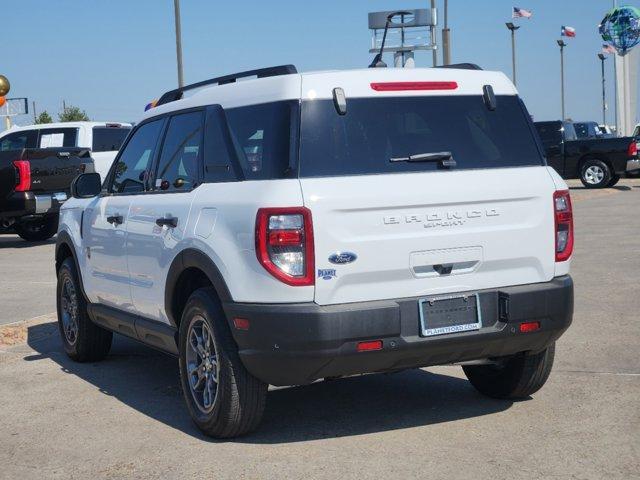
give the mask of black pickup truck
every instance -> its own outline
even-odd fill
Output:
[[[94,165],[88,149],[76,148],[43,148],[0,151],[0,226],[4,231],[12,229],[22,238],[28,241],[42,241],[51,237],[57,232],[59,207],[69,196],[70,185],[73,179],[81,173],[94,171]]]
[[[548,163],[565,179],[579,178],[586,188],[599,188],[610,187],[616,184],[622,175],[640,170],[636,141],[633,137],[595,138],[578,139],[573,124],[566,121],[545,121],[534,123],[539,135],[546,153]]]

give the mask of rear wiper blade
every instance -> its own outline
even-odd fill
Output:
[[[435,152],[415,154],[404,157],[400,157],[390,158],[390,162],[439,162],[442,167],[456,167],[456,162],[453,158],[452,152],[448,151],[443,151],[441,152]]]

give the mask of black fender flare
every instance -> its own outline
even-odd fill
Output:
[[[173,326],[177,327],[179,320],[174,318],[172,311],[173,299],[176,285],[181,274],[189,268],[196,268],[204,272],[216,291],[222,303],[232,302],[232,298],[226,283],[219,269],[213,261],[206,254],[199,250],[191,248],[182,251],[175,257],[169,269],[165,286],[165,310],[167,317]]]
[[[70,250],[75,266],[81,291],[88,304],[89,302],[84,288],[81,269],[80,269],[76,251],[73,240],[69,233],[63,230],[57,233],[55,251],[55,259],[56,277],[57,275],[59,266],[58,261],[59,253],[62,246],[66,246]]]

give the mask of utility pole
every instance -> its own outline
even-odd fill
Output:
[[[450,37],[450,30],[448,27],[448,0],[444,0],[444,26],[442,32],[443,61],[443,65],[451,65]]]
[[[517,85],[516,78],[516,70],[515,35],[515,31],[521,27],[517,26],[510,22],[505,23],[507,27],[511,32],[512,56],[512,78],[514,85]]]
[[[601,66],[602,88],[602,119],[603,125],[606,125],[606,101],[605,78],[605,64],[606,56],[602,53],[598,53],[598,57],[601,61]]]
[[[37,120],[36,105],[35,101],[32,101],[33,112],[34,118],[34,124]]]
[[[433,67],[437,67],[437,51],[435,47],[436,41],[436,27],[432,25],[431,30],[431,42],[434,48],[432,50],[432,59]],[[436,0],[431,0],[431,9],[432,19],[435,15],[436,7]]]
[[[565,121],[565,105],[564,82],[564,63],[563,48],[568,45],[562,40],[557,40],[557,43],[560,48],[560,55],[561,77],[561,109],[562,115],[561,120]]]
[[[175,24],[176,46],[177,63],[178,79],[178,87],[184,87],[183,70],[182,52],[181,29],[180,6],[179,0],[174,0],[174,14]]]

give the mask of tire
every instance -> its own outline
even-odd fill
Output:
[[[70,358],[78,362],[92,362],[104,359],[109,352],[112,342],[113,333],[96,325],[90,320],[87,310],[87,303],[81,290],[74,260],[70,257],[64,260],[58,271],[57,294],[57,312],[59,329],[65,351]]]
[[[613,175],[607,186],[608,187],[612,187],[616,185],[619,181],[621,177],[618,175]]]
[[[546,349],[536,354],[528,354],[524,353],[515,355],[504,360],[499,365],[473,365],[463,366],[464,372],[471,383],[479,392],[492,398],[511,399],[524,399],[536,392],[544,385],[548,378],[552,369],[555,351],[555,342]]]
[[[217,438],[229,438],[241,436],[255,430],[260,423],[264,410],[268,385],[255,378],[246,370],[239,357],[237,346],[234,341],[219,300],[212,287],[197,289],[188,299],[181,319],[179,339],[179,368],[183,394],[190,414],[197,427],[206,435]]]
[[[33,242],[46,240],[52,237],[56,234],[58,226],[58,215],[47,215],[49,216],[40,217],[18,222],[14,225],[14,229],[19,236],[24,240]]]
[[[586,188],[603,188],[607,187],[612,179],[613,175],[609,166],[603,161],[596,159],[588,159],[582,165],[580,171],[580,180]]]

